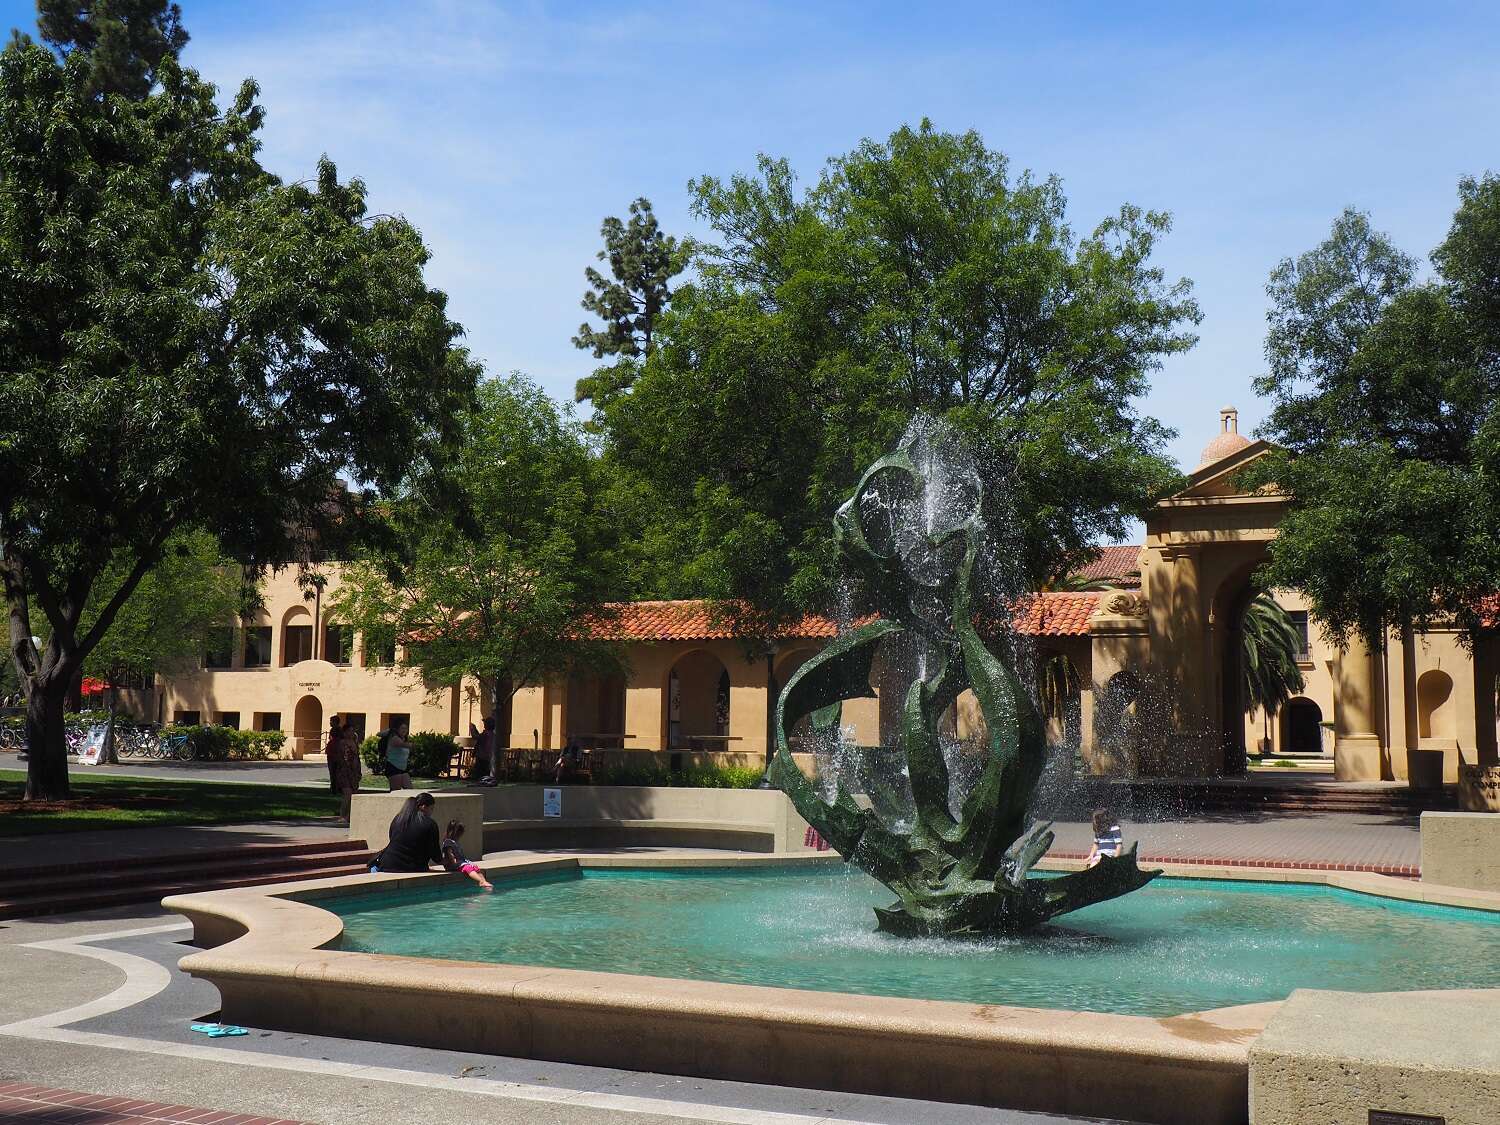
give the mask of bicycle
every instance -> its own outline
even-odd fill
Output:
[[[185,734],[178,734],[159,739],[157,743],[158,749],[157,757],[164,760],[172,758],[185,762],[195,760],[196,750],[189,736]]]

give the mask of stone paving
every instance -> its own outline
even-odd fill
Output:
[[[1191,821],[1121,822],[1126,842],[1139,841],[1142,860],[1365,871],[1414,876],[1420,872],[1420,836],[1417,819],[1350,813],[1308,813],[1207,814]],[[1057,840],[1051,854],[1062,857],[1086,855],[1092,839],[1088,824],[1072,822],[1056,825]]]

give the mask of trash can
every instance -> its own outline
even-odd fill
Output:
[[[1422,790],[1440,789],[1443,783],[1444,761],[1444,752],[1440,750],[1407,749],[1408,780],[1410,788]]]

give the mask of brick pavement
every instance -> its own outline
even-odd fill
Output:
[[[16,1082],[0,1084],[0,1122],[24,1122],[36,1125],[148,1125],[163,1123],[202,1125],[301,1125],[290,1120],[234,1113],[114,1096],[91,1094]]]

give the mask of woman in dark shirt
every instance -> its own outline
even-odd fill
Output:
[[[425,872],[430,863],[442,863],[440,832],[430,813],[436,802],[430,793],[422,792],[406,799],[401,809],[391,822],[387,847],[379,853],[371,867],[374,872]]]

